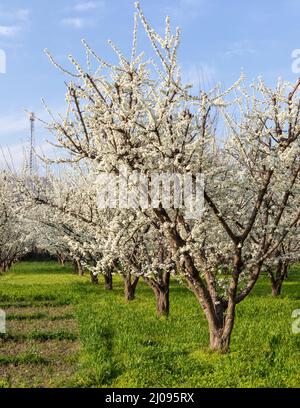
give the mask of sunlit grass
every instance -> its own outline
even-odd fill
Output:
[[[55,263],[47,263],[26,263],[15,266],[12,271],[0,278],[0,307],[26,304],[32,306],[46,305],[49,310],[54,306],[71,304],[75,311],[68,317],[68,312],[64,313],[66,320],[74,314],[78,324],[81,347],[75,374],[68,383],[61,382],[58,386],[103,387],[300,387],[300,335],[291,334],[291,314],[294,309],[300,308],[300,282],[297,267],[292,270],[288,281],[284,283],[282,296],[277,299],[271,298],[269,281],[264,277],[258,283],[252,295],[237,307],[236,323],[232,337],[231,353],[227,355],[212,354],[208,347],[208,336],[207,325],[202,312],[193,294],[175,282],[171,284],[171,314],[169,319],[158,319],[155,314],[155,299],[150,289],[142,283],[137,287],[137,299],[128,304],[124,299],[122,281],[116,277],[114,281],[114,290],[110,292],[104,290],[102,282],[97,286],[91,285],[87,276],[82,278],[73,274],[71,266],[62,268]],[[26,338],[42,341],[63,339],[72,342],[78,334],[59,332],[46,332],[28,333]],[[15,317],[19,315],[21,323],[24,316],[21,309]]]

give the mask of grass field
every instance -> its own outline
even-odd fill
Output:
[[[300,307],[300,276],[294,268],[283,288],[283,294],[277,299],[271,298],[268,280],[261,279],[252,295],[238,306],[236,324],[232,339],[231,353],[227,355],[212,354],[208,349],[208,335],[206,322],[194,297],[188,290],[173,281],[171,288],[171,315],[168,320],[158,319],[155,314],[155,301],[151,290],[141,282],[137,289],[137,299],[128,305],[124,300],[122,282],[116,278],[113,292],[106,292],[101,285],[92,287],[87,277],[81,278],[73,274],[71,267],[60,267],[55,263],[24,263],[17,265],[5,275],[0,277],[0,307],[7,312],[7,335],[0,335],[0,387],[300,387],[300,335],[291,334],[291,312]]]

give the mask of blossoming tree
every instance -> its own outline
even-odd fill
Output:
[[[127,59],[114,44],[110,43],[120,62],[115,66],[103,60],[84,42],[89,58],[94,57],[98,66],[94,73],[85,69],[70,55],[70,59],[76,71],[67,73],[72,76],[67,89],[68,112],[65,118],[52,119],[48,126],[56,136],[57,145],[69,154],[68,160],[73,163],[81,160],[90,163],[95,173],[118,175],[122,166],[126,166],[129,172],[138,172],[148,178],[154,173],[203,175],[205,180],[204,194],[205,209],[201,219],[189,219],[185,210],[174,205],[163,206],[163,198],[156,206],[148,196],[148,206],[137,205],[132,211],[142,234],[150,226],[156,233],[145,235],[145,243],[139,243],[139,262],[144,262],[147,253],[158,244],[152,240],[162,237],[167,256],[161,258],[162,264],[155,264],[155,275],[159,269],[167,270],[171,260],[176,267],[171,270],[181,275],[200,303],[208,322],[211,349],[228,353],[234,323],[236,306],[250,294],[266,262],[277,255],[289,234],[298,228],[300,218],[299,203],[299,174],[300,170],[299,151],[300,126],[299,119],[299,81],[295,86],[280,80],[275,90],[267,87],[260,79],[249,93],[245,87],[242,78],[224,93],[218,88],[194,95],[189,85],[183,84],[177,58],[181,31],[171,33],[169,21],[167,17],[165,35],[161,36],[151,27],[137,3],[132,53]],[[137,54],[137,26],[138,16],[144,27],[154,51],[153,59],[145,60],[143,54]],[[216,110],[222,119],[219,127],[214,120]],[[128,245],[118,245],[121,256]],[[127,228],[128,242],[131,238],[131,228]],[[123,217],[129,216],[126,208]],[[53,63],[60,68],[50,56]]]
[[[12,264],[21,259],[31,248],[33,244],[33,237],[30,225],[22,217],[22,209],[19,204],[20,198],[16,193],[14,186],[13,179],[5,172],[1,172],[0,175],[0,273],[4,272],[10,268]]]

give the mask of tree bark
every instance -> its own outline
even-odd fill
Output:
[[[106,290],[112,290],[113,288],[113,282],[112,273],[113,272],[109,271],[104,275],[104,281],[105,281],[104,285]]]
[[[209,327],[210,339],[210,347],[212,351],[216,351],[223,354],[230,352],[230,346],[231,336],[234,324],[236,303],[233,303],[227,307],[221,304],[216,305],[214,313],[206,312]]]
[[[170,272],[163,272],[158,279],[152,278],[144,278],[145,282],[150,286],[154,293],[156,298],[156,312],[159,317],[168,317],[170,309],[169,294]]]
[[[157,315],[160,317],[164,317],[162,316],[168,317],[169,315],[170,308],[169,295],[169,288],[159,288],[159,289],[155,291],[156,301],[156,307]]]
[[[135,293],[136,287],[138,283],[139,279],[139,277],[134,277],[133,281],[132,278],[131,274],[128,274],[123,277],[124,281],[124,292],[126,301],[131,301],[135,299]]]
[[[281,293],[282,285],[283,281],[280,280],[280,281],[273,283],[272,284],[272,296],[275,297],[279,296]]]
[[[190,268],[189,274],[186,278],[189,286],[196,296],[206,316],[208,322],[210,337],[210,350],[222,353],[226,353],[230,352],[230,346],[231,336],[234,325],[236,304],[238,303],[237,292],[239,277],[243,267],[241,259],[241,249],[237,247],[235,256],[234,257],[231,281],[228,288],[228,300],[219,297],[213,287],[206,287],[200,277],[192,262],[190,263],[186,263],[186,267]],[[186,260],[189,261],[190,257]]]
[[[8,264],[5,260],[5,262],[2,262],[0,266],[0,274],[4,274],[6,271],[10,269],[11,265],[12,264]]]
[[[57,253],[57,256],[58,262],[61,266],[65,266],[65,257],[61,254]]]
[[[229,353],[230,349],[230,337],[232,337],[228,334],[224,334],[224,333],[223,329],[219,331],[210,331],[210,349],[213,351],[223,354]]]
[[[214,303],[209,300],[209,298],[205,301],[196,284],[192,289],[191,284],[190,286],[205,313],[208,324],[210,339],[210,350],[224,354],[230,352],[230,344],[231,336],[234,324],[235,313],[235,309],[236,305],[234,301],[229,307],[225,302],[217,301]]]
[[[99,283],[98,277],[91,272],[90,271],[91,283],[96,285],[100,284]]]
[[[83,276],[84,274],[84,270],[80,261],[75,259],[74,262],[74,272],[80,276]]]
[[[193,258],[187,251],[183,255],[183,259],[180,263],[180,268],[185,270],[185,278],[190,288],[195,294],[205,314],[209,325],[210,339],[210,346],[213,351],[217,351],[223,353],[228,353],[230,350],[230,344],[231,336],[234,325],[236,305],[248,295],[253,287],[259,275],[260,268],[251,283],[251,285],[247,285],[247,290],[238,294],[237,292],[240,275],[244,268],[242,260],[242,246],[238,241],[236,236],[232,233],[232,238],[235,243],[235,253],[232,264],[231,279],[228,289],[228,299],[219,298],[214,284],[210,280],[210,274],[206,273],[205,282],[200,275],[200,272],[196,266]],[[166,236],[173,251],[176,252],[185,244],[180,235],[171,227],[166,227]],[[161,221],[165,220],[163,209],[156,212]]]
[[[283,283],[287,276],[288,272],[288,263],[284,261],[280,260],[277,265],[275,273],[270,266],[268,270],[268,275],[270,279],[271,283],[272,291],[272,296],[275,297],[279,296],[281,293]]]

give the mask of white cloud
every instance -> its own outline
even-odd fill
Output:
[[[105,5],[104,1],[87,1],[83,2],[80,2],[75,5],[72,9],[75,11],[79,12],[83,12],[99,8],[99,7],[103,7]]]
[[[220,55],[231,58],[229,57],[238,57],[251,54],[255,54],[257,52],[255,48],[253,48],[249,42],[244,40],[243,40],[232,43],[229,47],[228,45],[228,49],[221,52]]]
[[[204,0],[180,0],[175,4],[171,6],[163,7],[162,14],[167,14],[173,18],[176,22],[188,19],[193,19],[203,15],[206,15],[211,8],[212,7],[212,3],[205,2]]]
[[[17,10],[4,11],[0,9],[0,17],[2,21],[2,25],[0,25],[0,36],[7,38],[13,38],[29,24],[29,20],[30,10],[28,9],[15,9]]]
[[[1,25],[0,28],[0,36],[9,37],[13,37],[19,32],[21,28],[18,26],[11,26]]]
[[[65,26],[70,27],[77,29],[82,29],[80,28],[87,27],[93,25],[91,19],[75,17],[71,17],[69,18],[65,18],[61,20],[61,24]]]
[[[92,27],[95,25],[95,21],[92,15],[90,17],[89,13],[88,16],[83,17],[78,13],[83,13],[95,10],[101,8],[103,9],[105,5],[105,1],[101,0],[97,1],[90,0],[84,1],[78,2],[74,5],[66,7],[64,10],[69,13],[67,17],[61,19],[60,24],[64,26],[69,27],[76,29],[81,29],[85,27]],[[70,12],[73,14],[74,15],[70,15]]]

